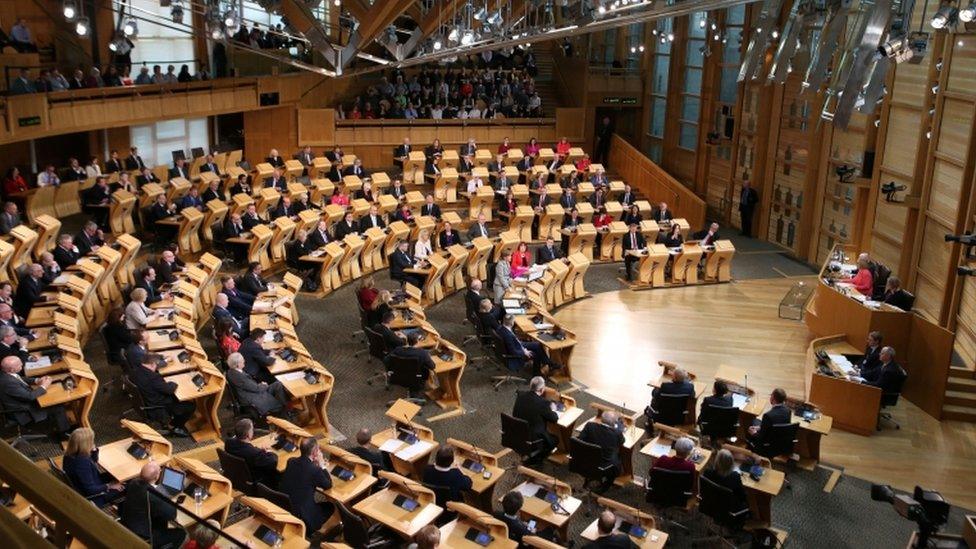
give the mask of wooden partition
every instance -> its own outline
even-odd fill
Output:
[[[696,231],[704,227],[706,208],[705,202],[677,180],[618,135],[614,135],[610,150],[610,173],[628,183],[653,203],[664,201],[677,216],[687,219],[692,229]]]

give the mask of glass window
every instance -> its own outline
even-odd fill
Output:
[[[130,127],[130,140],[133,145],[138,147],[147,165],[171,164],[173,151],[183,151],[187,156],[192,148],[197,147],[208,149],[210,141],[207,118],[167,120],[152,124]]]
[[[727,20],[727,24],[734,25],[743,25],[745,16],[745,4],[739,4],[728,9]]]
[[[736,99],[738,86],[737,78],[738,76],[738,68],[734,66],[723,68],[721,74],[721,80],[719,101],[725,103],[734,103]]]
[[[668,86],[668,76],[669,72],[670,56],[662,55],[655,55],[654,66],[652,94],[666,94]]]
[[[664,134],[665,117],[666,109],[666,99],[659,97],[654,97],[652,100],[652,109],[651,117],[650,134],[655,137],[663,138]]]
[[[684,91],[688,93],[696,94],[696,95],[700,93],[702,80],[702,69],[689,67],[686,70],[684,86]]]
[[[688,121],[698,121],[700,112],[700,101],[699,97],[687,96],[683,99],[681,118]]]
[[[695,150],[697,145],[697,133],[698,125],[694,124],[680,123],[679,146],[686,149]]]
[[[731,27],[727,29],[725,34],[726,42],[723,47],[723,63],[728,64],[739,64],[741,56],[739,51],[742,35],[742,28]]]
[[[662,147],[661,142],[655,141],[649,144],[646,152],[648,157],[653,161],[657,163],[661,163],[662,151]]]
[[[707,16],[705,12],[697,12],[689,15],[689,36],[693,38],[705,38],[706,32]]]
[[[155,14],[162,25],[155,22],[142,19],[138,20],[138,40],[133,40],[134,46],[130,55],[133,65],[144,64],[162,64],[165,74],[167,64],[175,64],[178,72],[180,64],[187,64],[191,74],[195,73],[195,59],[192,30],[189,24],[179,24],[172,21],[169,7],[161,7],[157,0],[130,0],[134,13],[146,19],[157,19],[148,14]],[[189,22],[190,18],[188,12],[185,17],[185,21]],[[138,73],[138,69],[133,69],[134,74]]]

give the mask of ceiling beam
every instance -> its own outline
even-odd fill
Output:
[[[361,24],[359,28],[363,46],[371,43],[374,38],[394,21],[409,7],[415,3],[415,0],[385,0],[376,2],[370,10],[364,19],[360,19]]]
[[[368,18],[369,8],[362,0],[345,0],[342,5],[356,20],[362,23]]]

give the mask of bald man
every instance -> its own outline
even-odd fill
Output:
[[[122,525],[143,539],[150,542],[153,548],[180,547],[187,536],[183,528],[169,528],[169,523],[177,518],[176,507],[163,501],[166,497],[155,490],[160,474],[160,467],[155,461],[149,461],[142,467],[139,476],[126,484],[126,498],[119,507],[119,513]]]
[[[613,411],[604,411],[599,418],[586,423],[579,436],[580,440],[599,446],[602,451],[602,460],[601,467],[606,467],[602,484],[598,489],[599,492],[604,492],[612,486],[615,478],[621,473],[621,462],[619,451],[624,442],[619,414]]]
[[[38,397],[45,395],[53,380],[48,376],[37,378],[27,378],[22,375],[23,365],[22,359],[15,355],[4,357],[0,363],[0,400],[4,409],[12,419],[22,426],[48,421],[52,421],[53,437],[57,440],[66,440],[67,432],[71,427],[62,405],[41,407],[38,402]],[[5,326],[4,330],[11,330]]]
[[[597,539],[583,546],[583,549],[600,549],[609,548],[614,549],[618,548],[627,549],[638,547],[628,535],[614,531],[616,527],[617,518],[613,512],[609,510],[604,510],[600,515],[597,522]]]

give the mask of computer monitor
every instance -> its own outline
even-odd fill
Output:
[[[182,491],[186,475],[183,471],[181,471],[167,467],[163,467],[161,472],[160,485],[172,492],[175,493]]]

